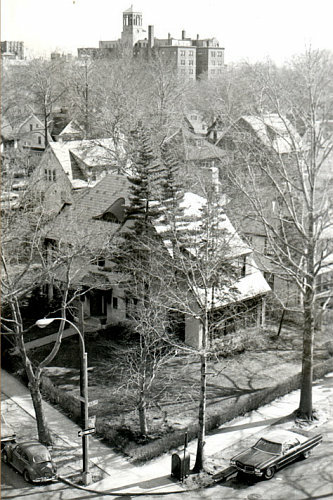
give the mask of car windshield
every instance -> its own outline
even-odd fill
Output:
[[[282,444],[269,441],[263,438],[262,438],[255,444],[254,448],[263,451],[274,454],[278,454],[281,453],[281,445]]]
[[[51,457],[48,451],[46,450],[39,450],[33,457],[33,462],[36,463],[40,463],[47,462],[51,461]]]

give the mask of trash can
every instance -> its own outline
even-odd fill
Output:
[[[183,480],[183,478],[188,477],[190,472],[190,455],[188,452],[182,453],[176,453],[172,454],[171,475],[173,477],[174,477],[179,480]]]

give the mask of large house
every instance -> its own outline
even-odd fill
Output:
[[[54,248],[68,244],[75,253],[76,247],[78,256],[71,272],[73,288],[78,287],[85,291],[83,304],[85,317],[97,319],[101,325],[117,323],[126,320],[132,307],[122,284],[123,278],[110,258],[110,251],[116,234],[124,229],[129,222],[124,219],[125,207],[128,203],[128,181],[124,175],[108,174],[93,186],[75,193],[70,203],[65,204],[46,232],[46,249],[52,254]],[[239,278],[236,284],[238,290],[237,298],[233,300],[234,317],[238,320],[234,323],[229,319],[227,324],[221,325],[220,335],[235,330],[241,317],[243,322],[250,321],[263,324],[265,316],[265,297],[270,289],[263,276],[256,266],[253,257],[252,250],[242,242],[226,216],[220,230],[228,232],[231,258],[239,265]],[[188,344],[198,348],[201,342],[201,329],[198,321],[188,316],[185,320],[185,327],[182,338]],[[207,201],[202,197],[192,193],[186,193],[182,202],[185,220],[195,209],[198,214]],[[226,299],[225,291],[216,290],[211,305],[211,311],[220,311],[232,305]],[[166,252],[170,251],[170,246],[165,238],[165,226],[158,222],[153,226],[164,242]],[[58,279],[61,280],[64,273],[60,269]],[[81,250],[84,241],[85,250],[84,257]]]

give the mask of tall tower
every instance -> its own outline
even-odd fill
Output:
[[[129,47],[133,47],[137,41],[143,39],[145,31],[142,27],[142,13],[133,10],[133,4],[131,7],[123,12],[123,30],[121,34],[121,40],[123,45]]]

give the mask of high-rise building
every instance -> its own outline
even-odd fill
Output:
[[[167,39],[159,39],[154,37],[154,26],[148,26],[148,33],[143,27],[143,17],[141,12],[134,10],[132,6],[123,12],[123,29],[120,39],[108,41],[99,41],[99,47],[86,49],[82,48],[78,49],[78,56],[81,57],[88,54],[93,58],[99,58],[114,57],[123,48],[131,49],[134,56],[150,58],[157,54],[169,64],[173,66],[178,72],[180,76],[191,79],[195,79],[205,75],[209,78],[219,77],[223,73],[224,63],[224,48],[220,47],[217,38],[210,38],[200,39],[199,35],[194,39],[186,37],[186,33],[184,29],[180,39],[173,38],[169,33]]]
[[[22,41],[2,41],[1,44],[1,54],[2,58],[17,59],[23,60],[24,58],[24,42]]]

